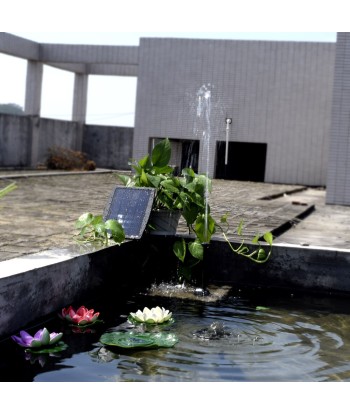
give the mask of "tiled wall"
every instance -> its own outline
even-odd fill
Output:
[[[332,117],[329,152],[326,201],[330,204],[339,204],[350,205],[350,107],[350,32],[338,32],[337,37],[333,98]]]
[[[140,40],[138,83],[133,150],[133,157],[138,158],[149,152],[149,137],[167,137],[175,139],[200,139],[204,130],[209,131],[209,162],[205,165],[205,154],[201,153],[199,170],[204,171],[208,168],[210,176],[214,177],[216,140],[225,141],[226,117],[232,118],[229,139],[235,141],[258,143],[267,143],[265,182],[287,183],[311,185],[325,185],[327,172],[328,143],[330,127],[335,47],[335,43],[287,42],[145,38]],[[198,103],[197,94],[203,85],[209,90],[211,107],[209,125],[196,116]]]

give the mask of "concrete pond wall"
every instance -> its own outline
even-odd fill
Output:
[[[73,249],[52,250],[0,262],[0,338],[4,338],[53,313],[57,313],[64,307],[108,293],[117,301],[119,297],[125,300],[133,291],[148,287],[153,283],[170,282],[176,275],[176,259],[172,252],[172,246],[175,238],[166,236],[147,236],[137,240],[130,240],[120,246],[113,246],[92,250],[79,248]],[[232,252],[226,242],[214,239],[206,249],[203,262],[194,275],[195,283],[202,285],[214,284],[235,287],[251,287],[306,292],[343,297],[350,296],[350,250],[340,250],[277,244],[273,245],[273,255],[266,264],[256,264]]]

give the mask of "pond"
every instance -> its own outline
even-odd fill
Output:
[[[350,302],[346,299],[287,292],[278,293],[267,290],[243,288],[229,291],[227,295],[215,302],[205,301],[205,297],[191,298],[179,298],[171,294],[167,296],[151,295],[147,290],[133,295],[124,301],[117,300],[110,294],[84,305],[99,311],[102,322],[83,332],[70,327],[56,315],[50,316],[40,325],[26,328],[33,335],[38,328],[45,326],[51,331],[64,332],[62,340],[69,347],[58,353],[40,355],[28,354],[10,339],[0,342],[0,381],[5,382],[322,382],[350,380]],[[127,319],[130,313],[146,307],[162,306],[173,313],[174,322],[161,329],[176,335],[178,341],[173,347],[153,349],[122,349],[103,345],[99,340],[103,333],[114,331],[125,331],[130,329]]]

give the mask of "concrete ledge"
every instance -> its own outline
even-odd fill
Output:
[[[85,300],[103,289],[104,285],[113,281],[116,288],[116,296],[124,290],[126,282],[134,284],[133,279],[121,277],[122,269],[128,269],[134,275],[139,275],[139,270],[133,271],[139,265],[129,257],[132,253],[136,254],[137,250],[132,240],[120,246],[112,246],[105,248],[88,250],[83,254],[77,249],[50,250],[35,254],[0,262],[0,337],[10,335],[38,319],[55,312],[68,305]]]
[[[29,325],[34,321],[56,312],[70,304],[75,304],[99,293],[111,291],[117,300],[118,296],[124,298],[133,290],[148,286],[153,283],[168,282],[175,276],[176,260],[172,252],[172,246],[176,237],[152,236],[145,236],[139,240],[128,241],[120,246],[112,246],[100,249],[86,249],[84,253],[79,247],[72,249],[51,250],[6,261],[0,262],[0,337],[5,337]],[[205,252],[205,257],[199,272],[199,283],[223,285],[235,287],[245,286],[306,291],[343,296],[350,296],[350,250],[308,246],[304,247],[275,243],[271,259],[266,264],[256,264],[232,252],[226,242],[213,239]]]
[[[232,252],[227,243],[212,241],[208,250],[204,268],[206,276],[217,283],[258,286],[270,288],[289,289],[328,293],[339,295],[350,295],[350,249],[337,249],[315,246],[302,247],[298,245],[274,244],[270,260],[264,264],[257,264]],[[245,244],[251,249],[251,245]]]

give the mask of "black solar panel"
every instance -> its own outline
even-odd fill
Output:
[[[121,186],[116,186],[112,193],[104,211],[104,220],[113,219],[117,220],[123,226],[126,238],[131,239],[138,239],[142,236],[149,218],[155,194],[155,189],[146,187],[132,188]]]

